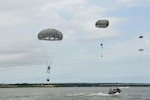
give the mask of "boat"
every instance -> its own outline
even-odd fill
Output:
[[[111,89],[111,87],[108,93],[110,95],[117,95],[121,93],[121,89],[117,88],[115,89]]]

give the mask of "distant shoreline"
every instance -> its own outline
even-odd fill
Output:
[[[150,83],[17,83],[15,84],[0,84],[0,88],[15,88],[30,87],[150,87]]]

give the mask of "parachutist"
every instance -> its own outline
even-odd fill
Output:
[[[48,66],[46,68],[46,73],[50,74],[50,72],[51,66],[50,66],[52,63],[52,59],[54,58],[54,54],[55,54],[57,50],[56,50],[58,47],[58,42],[59,43],[58,40],[59,41],[62,41],[63,37],[62,31],[61,33],[59,30],[58,30],[51,28],[46,28],[48,29],[44,29],[39,32],[37,36],[37,37],[42,43],[43,50],[45,51],[44,53],[45,59],[46,57],[46,62]],[[48,76],[47,81],[50,81],[50,79]],[[52,41],[57,41],[57,42],[57,43]],[[46,41],[48,42],[45,42]],[[52,48],[49,48],[50,47]]]
[[[50,73],[50,68],[52,67],[48,66],[47,69],[47,73]]]
[[[101,46],[103,49],[103,44],[101,42]]]

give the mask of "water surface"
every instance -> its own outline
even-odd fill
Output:
[[[109,87],[55,87],[53,88],[0,88],[0,100],[150,100],[150,87],[137,87],[121,88],[122,92],[118,95],[112,96],[113,95],[108,95],[107,92],[109,89]]]

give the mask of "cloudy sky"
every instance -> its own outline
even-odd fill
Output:
[[[150,0],[5,0],[1,0],[0,7],[0,47],[0,83],[47,83],[46,78],[50,76],[50,82],[55,83],[62,82],[60,83],[73,82],[115,82],[150,83],[150,45],[149,47],[150,42],[149,37],[150,39],[150,15],[149,11],[150,7]],[[45,51],[41,43],[37,38],[38,33],[42,30],[48,28],[55,28],[63,33],[63,39],[55,50],[56,52],[47,52],[54,55],[52,62],[50,75],[46,73],[47,64],[46,63]],[[108,28],[95,28],[95,22],[100,19],[108,19],[110,24],[109,24]],[[50,46],[47,50],[51,51],[53,49],[50,42]],[[141,39],[137,38],[142,35],[145,37]],[[141,47],[145,51],[138,51]],[[103,48],[99,45],[103,42]]]

